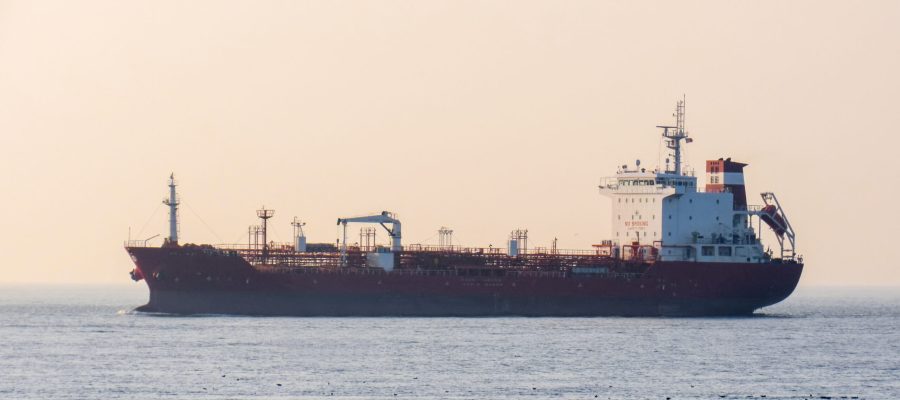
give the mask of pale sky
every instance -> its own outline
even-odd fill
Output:
[[[785,207],[807,264],[800,285],[900,285],[897,250],[898,134],[900,103],[900,2],[746,1],[324,1],[0,1],[0,166],[8,179],[0,203],[0,283],[128,283],[132,265],[122,246],[131,226],[134,238],[166,233],[166,177],[174,170],[183,196],[181,242],[243,242],[261,204],[275,209],[271,237],[289,242],[292,216],[303,218],[310,242],[333,242],[338,235],[336,218],[389,210],[400,214],[406,243],[437,242],[436,231],[442,224],[454,229],[457,244],[501,247],[511,229],[529,228],[531,246],[547,245],[558,236],[560,248],[585,248],[609,237],[610,202],[597,193],[598,180],[639,157],[645,166],[656,166],[660,149],[657,125],[671,123],[675,101],[687,95],[687,127],[695,141],[687,148],[687,161],[702,171],[704,160],[730,156],[745,163],[750,203],[760,203],[758,192],[774,190]]]

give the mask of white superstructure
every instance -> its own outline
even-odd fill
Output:
[[[793,257],[793,233],[782,211],[776,207],[748,206],[744,187],[743,170],[744,164],[725,159],[706,161],[705,187],[701,189],[693,172],[683,169],[681,155],[681,140],[691,141],[684,130],[684,101],[679,101],[677,109],[677,127],[661,126],[666,147],[672,151],[673,165],[667,160],[665,170],[649,171],[640,167],[640,161],[636,162],[634,167],[622,166],[615,176],[604,178],[599,187],[600,193],[612,199],[611,225],[613,242],[605,244],[624,258],[654,259],[665,261],[730,262],[753,263],[764,262],[772,258],[765,252],[751,217],[756,216],[772,228],[782,244],[782,257]],[[788,242],[782,239],[787,234]]]

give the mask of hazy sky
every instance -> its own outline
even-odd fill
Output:
[[[661,2],[613,1],[111,1],[0,1],[0,165],[7,179],[0,201],[0,282],[126,283],[132,265],[122,246],[131,226],[134,238],[166,233],[166,177],[174,170],[183,196],[181,242],[243,242],[259,205],[275,208],[271,237],[289,242],[291,216],[304,218],[310,242],[333,242],[338,235],[335,218],[391,209],[403,220],[404,243],[437,242],[436,231],[442,224],[454,228],[456,243],[501,246],[512,228],[529,228],[531,246],[546,245],[557,236],[560,248],[585,248],[609,236],[610,201],[597,193],[598,180],[637,158],[656,166],[660,150],[657,125],[670,122],[675,100],[687,94],[687,127],[696,141],[688,147],[687,160],[702,170],[704,160],[727,156],[747,163],[749,202],[757,204],[759,191],[776,191],[798,234],[798,246],[807,263],[801,285],[900,285],[896,239],[899,172],[896,164],[900,118],[900,2],[747,1]]]

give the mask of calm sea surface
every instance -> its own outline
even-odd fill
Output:
[[[0,398],[21,399],[148,398],[374,398],[465,399],[469,398],[676,399],[786,399],[831,398],[900,399],[900,288],[802,288],[786,301],[745,318],[275,318],[219,316],[173,316],[136,313],[130,310],[146,301],[147,293],[143,285],[119,287],[0,286]]]

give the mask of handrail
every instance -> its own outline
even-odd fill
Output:
[[[412,244],[403,246],[403,252],[408,253],[454,253],[476,255],[487,255],[508,256],[506,249],[499,247],[465,247],[457,245],[449,246]],[[542,248],[520,249],[519,256],[599,256],[597,249],[558,249],[554,250],[541,247]],[[263,252],[262,247],[249,247],[245,244],[217,244],[212,247],[223,250],[234,250],[248,252]],[[268,251],[272,254],[283,252],[301,254],[319,254],[340,252],[336,249],[333,251],[296,253],[292,245],[278,246],[269,246]],[[347,246],[351,252],[359,252],[366,253],[372,251],[366,251],[354,246]]]

